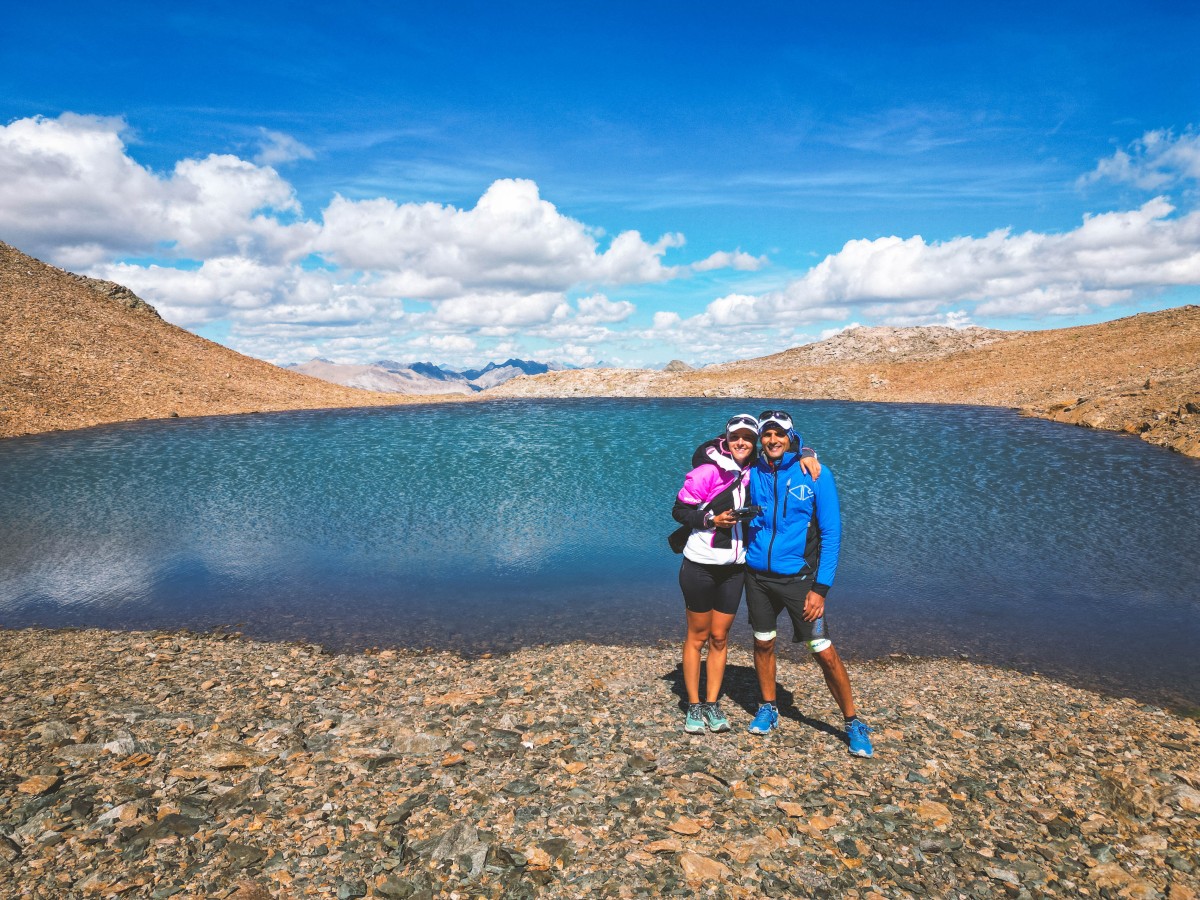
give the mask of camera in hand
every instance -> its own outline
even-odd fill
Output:
[[[733,509],[732,512],[739,522],[743,521],[747,521],[757,516],[761,511],[761,507],[757,505],[750,505]]]

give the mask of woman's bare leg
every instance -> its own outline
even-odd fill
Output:
[[[727,661],[727,637],[736,616],[714,611],[711,614],[710,632],[708,640],[709,648],[706,664],[707,681],[706,690],[706,701],[714,704],[719,698]]]
[[[689,704],[699,703],[699,680],[701,653],[704,645],[709,639],[714,615],[713,611],[702,613],[687,610],[687,633],[683,647],[683,678]]]

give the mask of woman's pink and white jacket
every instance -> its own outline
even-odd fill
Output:
[[[729,454],[725,440],[721,438],[699,449],[696,456],[705,459],[688,473],[677,496],[675,518],[683,524],[690,524],[693,529],[683,551],[685,557],[697,563],[711,565],[744,564],[746,550],[742,523],[735,524],[731,529],[704,528],[703,515],[710,510],[716,513],[748,504],[747,470],[739,467]],[[712,502],[722,494],[727,494],[715,508]]]

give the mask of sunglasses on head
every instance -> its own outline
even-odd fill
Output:
[[[791,431],[793,426],[792,420],[790,416],[787,412],[776,410],[769,410],[763,412],[760,417],[760,433],[771,426],[777,426],[784,431]]]
[[[759,429],[759,422],[751,416],[747,415],[739,415],[733,417],[727,422],[726,429],[727,433],[740,429],[745,429],[757,433]]]

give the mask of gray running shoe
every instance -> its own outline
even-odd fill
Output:
[[[702,712],[704,721],[710,731],[716,733],[725,732],[730,730],[730,724],[728,720],[721,710],[718,702],[704,703]]]
[[[697,703],[695,704],[689,704],[685,717],[684,730],[688,733],[695,734],[705,732],[704,704]]]

